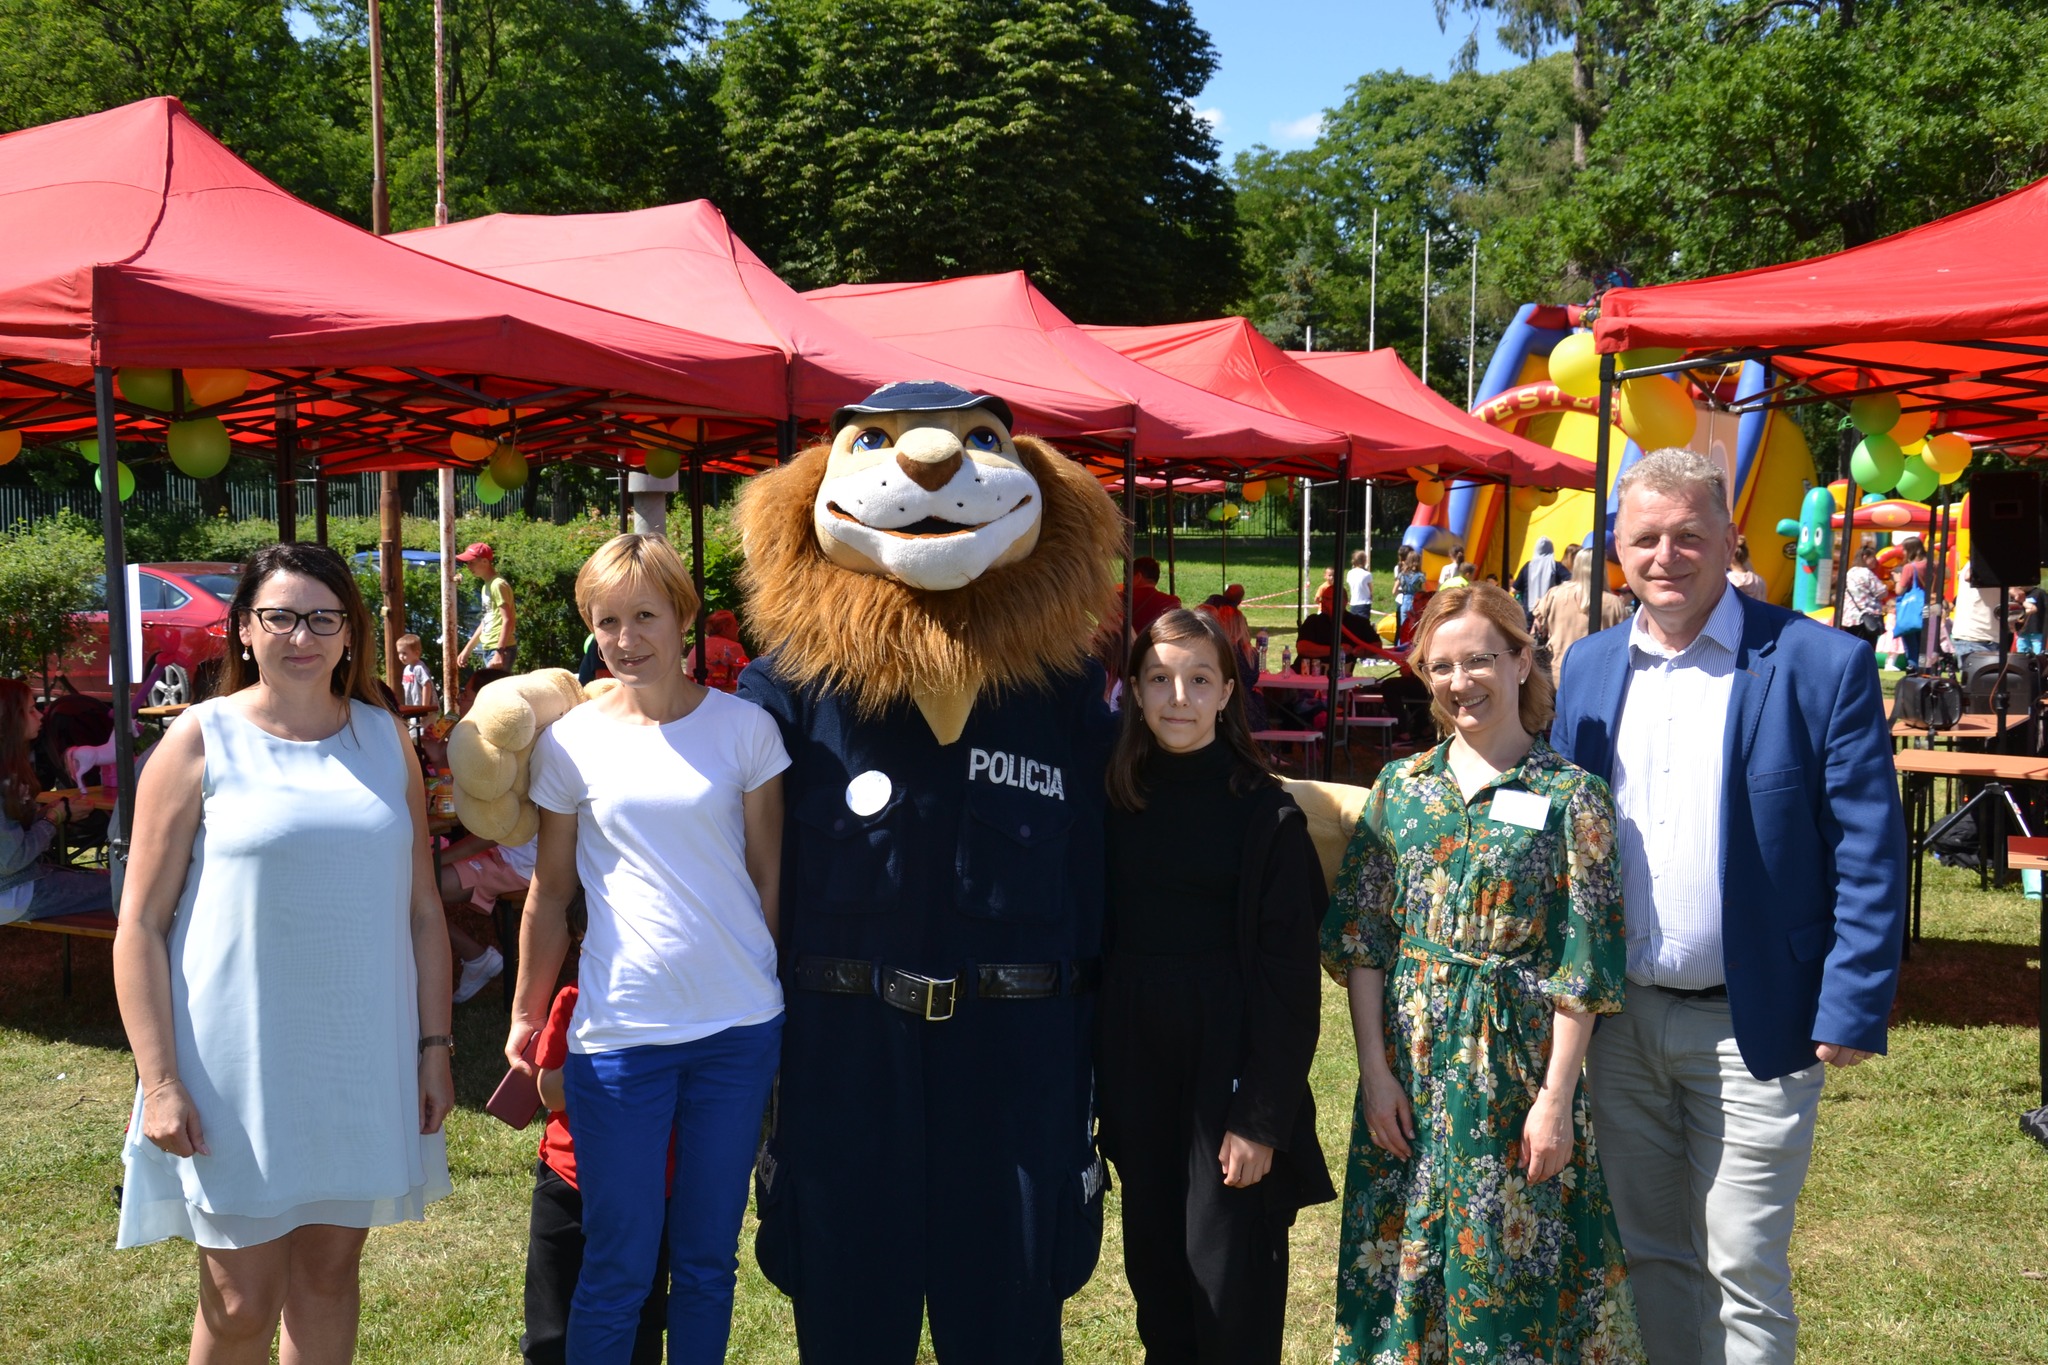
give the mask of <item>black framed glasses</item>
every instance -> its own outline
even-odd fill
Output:
[[[1512,656],[1520,652],[1519,646],[1503,651],[1475,653],[1458,660],[1433,662],[1424,666],[1424,672],[1432,681],[1449,681],[1460,667],[1468,678],[1487,678],[1494,672],[1499,658]]]
[[[302,621],[315,636],[333,636],[341,632],[347,625],[347,611],[335,609],[319,609],[303,613],[281,608],[252,609],[250,614],[266,633],[283,636],[294,633]]]

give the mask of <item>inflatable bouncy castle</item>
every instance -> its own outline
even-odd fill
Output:
[[[1653,447],[1683,444],[1715,460],[1727,472],[1736,524],[1748,542],[1753,566],[1769,585],[1771,600],[1789,605],[1797,562],[1793,557],[1797,537],[1780,533],[1781,520],[1797,526],[1806,494],[1817,484],[1813,459],[1801,431],[1789,413],[1765,410],[1739,416],[1707,407],[1695,386],[1677,378],[1649,377],[1622,385],[1610,447],[1611,481],[1643,454],[1636,435]],[[1476,390],[1475,416],[1593,464],[1598,426],[1597,367],[1589,333],[1578,331],[1579,307],[1523,305],[1503,335]],[[1503,488],[1456,481],[1439,503],[1419,505],[1403,543],[1422,551],[1431,581],[1446,558],[1461,546],[1467,559],[1507,584],[1543,536],[1558,548],[1587,541],[1593,526],[1593,493],[1516,488],[1508,495],[1507,544],[1501,544]],[[1747,362],[1715,378],[1723,401],[1751,397],[1769,386],[1767,369]],[[1679,358],[1673,353],[1630,355],[1624,363],[1647,364]],[[1553,353],[1571,337],[1558,356],[1559,373],[1552,373]],[[1612,485],[1598,494],[1612,499]]]

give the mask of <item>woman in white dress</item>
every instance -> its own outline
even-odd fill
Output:
[[[452,1105],[449,948],[429,847],[423,781],[400,722],[379,701],[370,667],[369,616],[343,560],[324,547],[279,544],[251,557],[229,610],[234,632],[218,697],[195,706],[168,731],[137,787],[135,828],[114,951],[117,996],[140,1078],[126,1141],[119,1246],[185,1237],[199,1246],[199,1293],[190,1353],[192,1362],[266,1362],[282,1321],[281,1365],[347,1361],[353,1354],[359,1310],[359,1262],[368,1227],[422,1218],[425,1204],[450,1192],[441,1124]]]

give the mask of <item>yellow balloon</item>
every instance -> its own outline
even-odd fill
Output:
[[[644,471],[650,478],[663,479],[675,476],[680,471],[681,453],[671,448],[653,447],[643,447]]]
[[[1583,398],[1598,397],[1600,362],[1592,332],[1573,332],[1558,342],[1549,355],[1550,378],[1567,395]]]
[[[1934,415],[1931,410],[1903,411],[1888,433],[1909,454],[1916,453],[1911,447],[1918,443],[1929,431]]]
[[[1626,350],[1618,357],[1618,368],[1625,369],[1642,368],[1675,363],[1684,358],[1685,352],[1681,348],[1643,347]]]
[[[1256,503],[1262,500],[1267,490],[1265,480],[1253,480],[1241,485],[1240,495],[1243,501],[1249,503]]]
[[[1538,491],[1534,486],[1517,485],[1510,492],[1510,504],[1513,509],[1520,512],[1528,512],[1540,505]]]
[[[122,397],[133,404],[162,411],[170,411],[174,405],[174,374],[170,369],[147,367],[124,367],[116,371],[116,384]]]
[[[1959,474],[1970,463],[1972,448],[1967,439],[1955,433],[1943,432],[1927,437],[1922,458],[1939,474]]]
[[[15,458],[22,448],[23,440],[19,430],[0,430],[0,466],[4,466]]]
[[[1960,478],[1963,471],[1958,469],[1952,472],[1938,473],[1939,483],[1944,486],[1953,484]]]
[[[1414,488],[1416,500],[1420,503],[1433,506],[1438,504],[1443,500],[1446,491],[1445,484],[1440,480],[1433,478],[1424,478],[1416,481]]]
[[[508,491],[522,487],[527,480],[529,471],[525,457],[516,445],[500,443],[490,457],[488,464],[488,471],[493,483]]]
[[[1624,431],[1645,451],[1685,445],[1692,437],[1697,421],[1697,412],[1684,386],[1676,381],[1658,375],[1625,381],[1619,387],[1617,410],[1618,420]]]

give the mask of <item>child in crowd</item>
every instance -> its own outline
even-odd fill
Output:
[[[426,666],[422,661],[422,642],[416,634],[406,634],[399,637],[397,644],[398,657],[402,667],[401,678],[401,701],[405,707],[429,707],[439,705],[438,691]]]
[[[539,1148],[531,1207],[524,1300],[526,1326],[519,1345],[526,1365],[564,1365],[570,1304],[580,1277],[585,1251],[582,1204],[561,1071],[565,1063],[578,988],[573,981],[558,992],[535,1048],[538,1094],[549,1112]],[[668,1251],[665,1229],[651,1286],[639,1318],[630,1365],[661,1365],[667,1308]],[[668,1180],[672,1186],[674,1157],[671,1151]]]
[[[1286,1300],[1288,1231],[1298,1208],[1336,1197],[1317,1142],[1308,1076],[1320,1024],[1317,931],[1328,898],[1302,812],[1264,766],[1249,736],[1234,651],[1213,617],[1174,609],[1138,634],[1127,663],[1127,700],[1108,776],[1108,902],[1099,1058],[1102,1148],[1121,1178],[1125,1260],[1147,1359],[1264,1364],[1280,1360]]]
[[[732,611],[721,609],[708,614],[705,624],[705,670],[703,681],[706,686],[728,693],[735,692],[740,673],[751,662],[740,640],[737,618]],[[685,661],[685,673],[692,678],[696,678],[697,652],[693,647]]]
[[[0,924],[113,908],[108,873],[53,865],[45,856],[56,835],[56,825],[67,813],[64,803],[42,804],[37,799],[41,789],[34,772],[30,749],[41,729],[42,718],[29,685],[18,679],[0,679]]]
[[[439,895],[446,911],[467,903],[489,917],[499,896],[523,896],[529,886],[537,850],[537,841],[506,847],[466,833],[437,854]],[[459,972],[452,1003],[463,1004],[504,971],[504,957],[496,947],[481,943],[466,932],[450,913],[447,926]],[[467,714],[480,688],[508,674],[502,669],[486,668],[475,671],[458,697],[459,714]],[[448,764],[445,736],[429,729],[418,742],[427,766],[446,771]]]
[[[2016,638],[2015,652],[2038,655],[2043,653],[2044,611],[2044,594],[2040,588],[2029,588],[2015,586],[2010,589],[2011,610]]]

